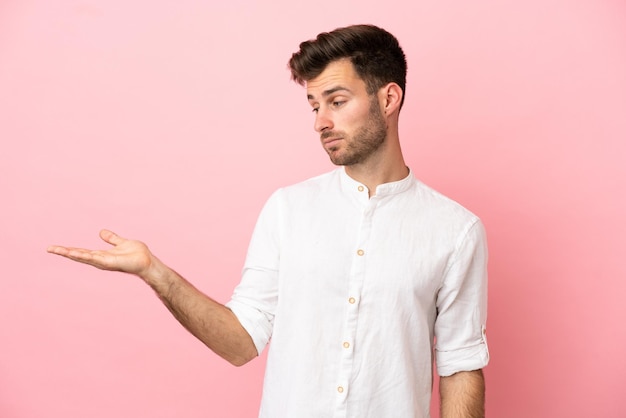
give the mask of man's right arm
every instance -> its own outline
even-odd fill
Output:
[[[113,247],[105,251],[57,246],[48,247],[48,252],[105,270],[120,271],[136,275],[145,281],[154,290],[165,305],[180,323],[214,352],[236,366],[243,365],[258,355],[254,343],[233,312],[223,305],[206,296],[185,279],[167,266],[151,253],[146,245],[138,241],[124,239],[110,231],[105,230],[100,233],[101,238]]]

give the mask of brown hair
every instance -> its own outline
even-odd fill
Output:
[[[354,25],[327,32],[320,33],[316,39],[303,42],[299,45],[299,51],[293,54],[288,64],[293,80],[302,85],[320,75],[329,64],[337,60],[347,58],[352,62],[356,72],[366,84],[368,94],[374,94],[387,83],[394,82],[399,85],[403,92],[402,105],[405,91],[407,66],[406,59],[397,39],[391,34],[383,29],[372,25]]]

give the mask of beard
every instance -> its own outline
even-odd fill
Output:
[[[376,97],[370,103],[367,121],[363,126],[359,127],[353,135],[348,135],[344,132],[338,131],[324,133],[320,139],[324,139],[328,137],[339,136],[343,137],[343,151],[338,147],[333,147],[326,150],[332,163],[336,165],[347,166],[353,165],[364,162],[384,144],[387,134],[387,127]]]

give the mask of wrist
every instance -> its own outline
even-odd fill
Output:
[[[147,267],[141,272],[138,275],[142,280],[155,289],[163,284],[167,281],[168,271],[169,270],[158,258],[151,254],[149,263]]]

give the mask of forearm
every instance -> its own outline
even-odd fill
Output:
[[[484,408],[485,398],[485,384],[482,370],[475,370],[477,371],[461,372],[449,376],[440,378],[441,418],[484,418],[485,414]]]
[[[242,326],[234,314],[228,308],[205,295],[177,273],[158,260],[154,258],[149,269],[140,276],[146,283],[150,285],[165,305],[180,323],[214,352],[236,366],[243,365],[258,355],[252,339]]]

